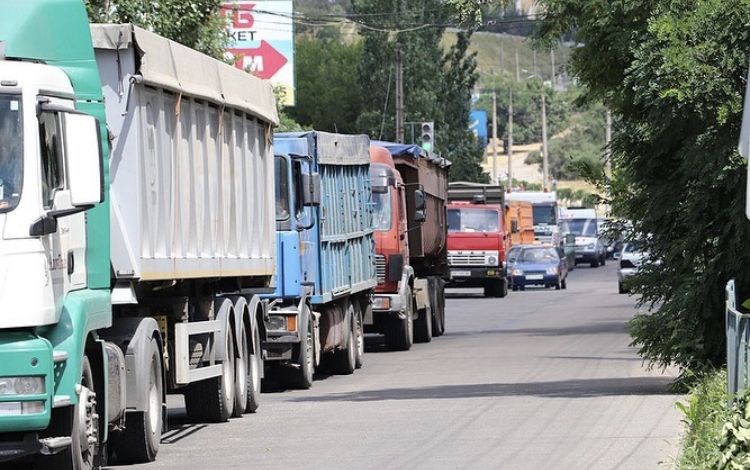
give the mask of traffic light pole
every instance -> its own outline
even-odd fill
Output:
[[[491,183],[497,183],[498,179],[497,174],[497,120],[496,97],[496,93],[493,89],[492,96],[492,163],[492,174]]]
[[[401,44],[397,42],[395,45],[395,82],[396,92],[395,96],[396,106],[396,143],[404,143],[404,114],[403,91],[403,74],[401,51]]]

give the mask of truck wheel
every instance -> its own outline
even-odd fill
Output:
[[[255,413],[259,407],[260,403],[261,377],[263,370],[263,362],[261,350],[261,343],[260,334],[257,327],[252,330],[255,346],[254,353],[249,355],[247,381],[247,399],[245,409],[245,413]]]
[[[235,354],[231,328],[227,326],[225,344],[225,359],[222,364],[222,375],[190,384],[186,387],[185,396],[185,405],[189,418],[196,422],[226,422],[232,414],[234,406],[234,389]]]
[[[413,318],[414,306],[411,288],[407,287],[406,299],[411,299],[408,303],[405,313],[406,319],[391,319],[386,326],[385,337],[385,344],[388,349],[394,351],[406,351],[410,349],[413,343]]]
[[[99,453],[99,417],[96,411],[96,395],[94,387],[93,374],[88,358],[84,355],[83,359],[80,385],[77,389],[78,393],[78,403],[69,410],[73,413],[65,412],[61,413],[58,417],[54,417],[49,430],[54,435],[71,435],[71,445],[56,454],[48,456],[40,456],[37,460],[37,468],[45,470],[86,470],[93,469]]]
[[[426,308],[418,312],[418,317],[414,323],[414,341],[418,343],[429,343],[432,339],[432,314]]]
[[[238,335],[240,339],[240,345],[241,349],[239,354],[235,361],[234,384],[234,404],[232,417],[240,417],[244,414],[248,399],[248,372],[250,368],[249,361],[249,347],[244,325]]]
[[[331,361],[332,369],[335,374],[345,375],[349,375],[353,373],[356,367],[356,351],[357,347],[354,330],[354,326],[355,322],[352,315],[350,316],[351,320],[349,327],[345,332],[346,338],[346,348],[334,352]]]
[[[155,338],[151,338],[150,347],[151,354],[148,389],[148,405],[145,412],[126,412],[125,430],[114,436],[114,450],[118,463],[142,463],[154,461],[159,449],[162,429],[162,399],[163,395],[162,368],[162,360],[160,348]]]
[[[432,308],[431,308],[433,316],[432,323],[432,336],[435,337],[441,336],[445,330],[445,325],[444,292],[444,287],[440,278],[432,278],[432,282],[429,283],[430,289],[430,300]]]
[[[355,368],[360,369],[363,364],[365,344],[363,324],[363,316],[361,308],[355,308],[355,320],[356,320],[354,333],[354,337],[356,346],[355,353]],[[371,309],[371,303],[368,303],[366,307]]]
[[[301,332],[301,342],[294,348],[295,358],[295,363],[294,367],[288,367],[285,371],[287,385],[295,389],[308,389],[312,386],[314,371],[314,341],[312,323],[312,317],[308,315],[308,319]]]

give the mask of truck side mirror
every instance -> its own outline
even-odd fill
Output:
[[[92,116],[80,113],[62,112],[67,170],[67,176],[71,203],[73,207],[89,206],[102,202],[104,198],[103,189],[102,152],[99,125],[96,119]]]
[[[319,206],[321,202],[321,182],[319,173],[302,174],[302,183],[303,187],[302,196],[304,206]]]
[[[421,190],[418,189],[414,191],[414,203],[416,212],[424,211],[426,207],[426,202],[425,193]]]
[[[416,210],[414,214],[414,222],[419,223],[424,223],[426,219],[426,214],[424,210],[423,209],[421,210]]]
[[[511,222],[511,233],[518,233],[519,229],[518,226],[518,222],[516,219],[512,219]]]

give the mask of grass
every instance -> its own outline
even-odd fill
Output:
[[[698,380],[691,390],[687,403],[678,403],[678,407],[685,413],[686,432],[683,438],[681,455],[679,461],[678,468],[682,470],[700,470],[716,468],[716,463],[721,454],[720,447],[722,438],[721,433],[724,423],[730,419],[730,412],[727,407],[726,380],[726,370],[708,374]]]

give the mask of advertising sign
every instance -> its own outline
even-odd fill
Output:
[[[469,130],[472,131],[479,142],[486,146],[488,141],[487,128],[488,120],[486,111],[480,110],[472,110],[470,114],[469,126]]]
[[[283,88],[285,105],[293,105],[295,100],[294,87],[294,43],[293,2],[285,0],[274,0],[272,1],[248,1],[228,2],[222,4],[222,14],[226,16],[230,38],[227,52],[237,67],[250,72],[263,79],[270,80],[272,84]]]

